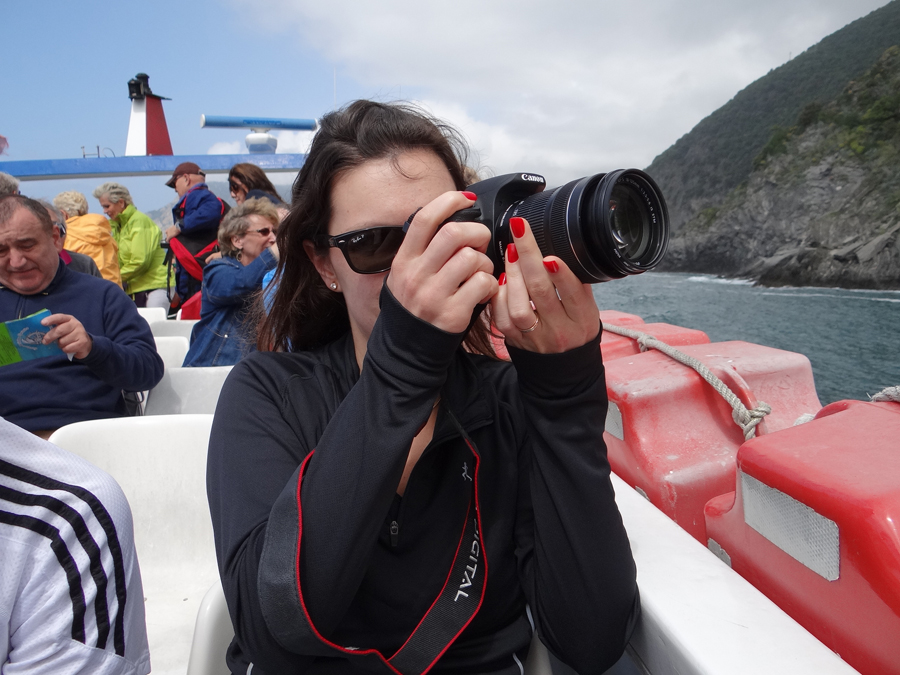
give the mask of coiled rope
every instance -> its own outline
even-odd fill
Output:
[[[658,350],[673,359],[693,369],[723,397],[732,408],[732,419],[742,430],[746,441],[756,435],[756,427],[763,418],[771,412],[771,406],[759,400],[755,408],[748,409],[727,385],[710,371],[702,362],[645,333],[615,325],[603,324],[603,330],[630,338],[637,342],[642,353],[650,349]]]
[[[887,387],[880,392],[870,397],[870,400],[874,402],[900,402],[900,386],[895,386],[891,387]]]

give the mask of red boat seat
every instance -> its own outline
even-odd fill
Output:
[[[705,332],[664,323],[651,323],[638,325],[617,324],[649,335],[669,345],[677,347],[699,344],[707,344],[711,341]],[[601,347],[604,363],[620,358],[641,353],[640,348],[636,340],[610,332],[604,331],[601,342]]]
[[[703,509],[708,499],[734,490],[735,454],[744,440],[742,429],[733,421],[731,406],[692,369],[655,350],[607,362],[606,373],[610,404],[604,436],[612,469],[705,546],[707,540]],[[698,359],[727,384],[749,410],[762,401],[769,404],[773,411],[755,428],[761,434],[791,427],[800,415],[817,412],[821,407],[816,394],[810,362],[803,355],[749,343],[736,341],[682,346],[679,350]]]
[[[738,451],[736,491],[710,500],[705,513],[710,548],[820,640],[862,673],[900,675],[900,403],[869,403],[858,401],[841,401],[823,408],[810,423],[750,440]]]
[[[599,313],[601,321],[605,324],[609,323],[621,326],[636,326],[640,324],[644,324],[644,320],[640,316],[614,310],[601,310]]]

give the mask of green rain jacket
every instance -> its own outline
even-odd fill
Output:
[[[154,221],[131,205],[128,205],[122,213],[110,220],[114,237],[118,245],[119,264],[123,284],[127,293],[132,294],[144,291],[166,288],[166,269],[164,264],[165,250],[161,248],[161,231]]]

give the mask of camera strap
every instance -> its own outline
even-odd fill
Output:
[[[310,621],[310,628],[328,652],[348,659],[364,669],[376,672],[390,672],[399,675],[423,675],[429,671],[474,618],[481,606],[486,588],[487,560],[482,541],[482,531],[477,492],[480,457],[475,445],[450,409],[445,408],[471,453],[471,467],[464,463],[462,477],[469,495],[465,518],[461,520],[461,532],[455,556],[440,593],[400,649],[390,657],[386,657],[378,650],[338,646],[321,636]]]

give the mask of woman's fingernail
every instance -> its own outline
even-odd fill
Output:
[[[464,196],[468,199],[472,201],[474,201],[477,199],[477,195],[475,193],[468,191],[463,191],[462,194]]]
[[[516,247],[514,243],[509,243],[506,249],[506,258],[508,262],[513,263],[517,262],[518,258],[518,255]]]
[[[543,263],[544,267],[550,274],[558,272],[559,268],[558,263],[554,260],[544,260]]]
[[[507,281],[507,278],[505,272],[501,274],[499,278],[498,281],[499,286],[505,285]]]
[[[511,217],[509,221],[510,227],[515,238],[520,238],[524,235],[525,227],[524,219],[520,217]]]

